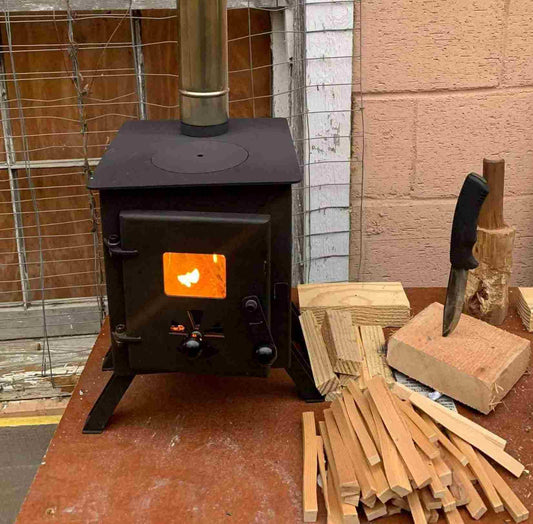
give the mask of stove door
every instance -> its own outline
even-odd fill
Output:
[[[249,214],[174,212],[170,211],[124,211],[120,213],[121,247],[125,250],[135,250],[139,254],[123,259],[123,278],[126,306],[126,328],[128,337],[137,337],[137,341],[128,344],[130,366],[134,371],[145,372],[180,371],[213,374],[266,375],[268,370],[254,359],[254,345],[242,312],[242,302],[244,297],[257,296],[267,321],[270,326],[270,215]]]

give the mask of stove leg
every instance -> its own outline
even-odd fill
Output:
[[[114,411],[133,379],[135,375],[121,375],[113,374],[108,382],[88,415],[85,425],[83,429],[83,433],[90,434],[97,434],[102,433]]]
[[[110,347],[105,356],[103,360],[102,367],[102,371],[113,371],[114,367],[113,366],[113,359],[112,348]]]

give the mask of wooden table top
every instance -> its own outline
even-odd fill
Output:
[[[283,370],[274,370],[268,379],[196,376],[179,374],[138,375],[117,408],[106,430],[100,435],[84,435],[81,431],[87,415],[110,375],[101,371],[101,363],[109,344],[107,323],[98,340],[26,498],[18,518],[18,524],[60,523],[127,523],[160,524],[172,522],[203,523],[297,523],[302,521],[301,496],[301,412],[313,409],[321,419],[325,404],[306,404],[298,399],[293,383]],[[460,411],[508,440],[507,450],[531,469],[533,465],[533,380],[529,370],[494,412],[487,417],[460,406]],[[435,288],[407,289],[413,315],[433,301],[444,302],[444,290]],[[529,473],[516,480],[505,474],[511,486],[529,509],[533,510],[533,487]],[[533,340],[533,336],[525,331],[513,305],[503,328]],[[490,512],[481,520],[488,523],[510,521],[507,513],[494,514]],[[407,515],[390,517],[387,522],[409,522]],[[319,522],[325,522],[323,506],[319,514]],[[472,520],[464,511],[465,522]],[[516,293],[511,293],[513,304]]]

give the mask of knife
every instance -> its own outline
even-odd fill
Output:
[[[461,189],[456,206],[452,226],[450,250],[450,259],[451,267],[448,284],[443,319],[443,337],[448,336],[456,327],[461,315],[464,303],[468,271],[477,267],[478,262],[473,255],[472,250],[477,238],[477,223],[480,210],[485,199],[489,192],[489,185],[483,177],[475,173],[470,173],[466,178]]]

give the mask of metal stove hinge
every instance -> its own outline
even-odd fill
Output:
[[[129,344],[134,344],[142,342],[142,338],[138,336],[131,336],[127,334],[126,330],[126,326],[123,324],[117,324],[114,331],[113,330],[111,334],[113,339],[119,348]]]
[[[115,256],[126,257],[133,257],[138,255],[140,253],[136,250],[126,250],[121,247],[121,241],[119,236],[115,234],[111,234],[106,239],[105,237],[103,241],[106,246],[111,257]]]

